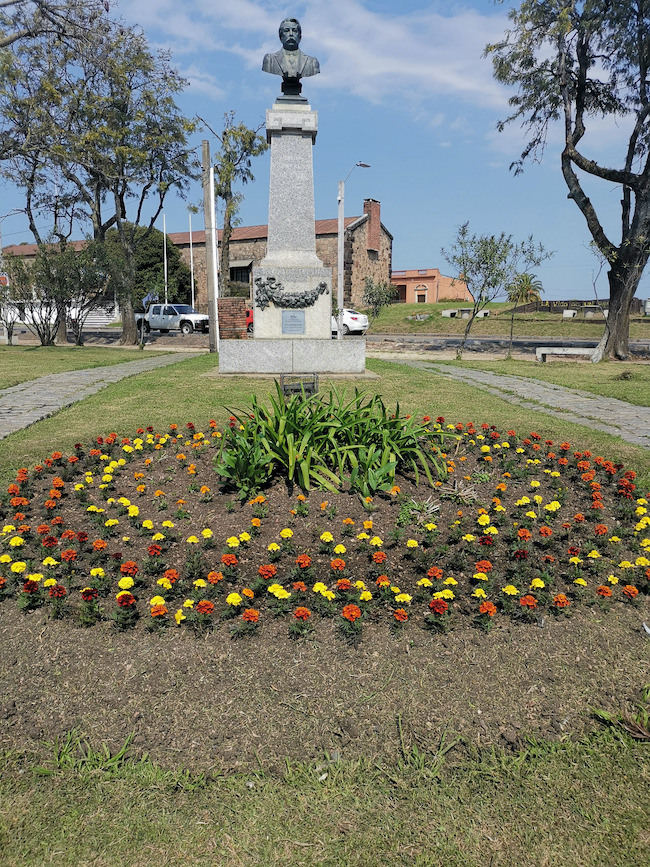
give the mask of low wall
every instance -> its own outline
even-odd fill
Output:
[[[341,340],[293,339],[288,338],[276,339],[255,339],[244,342],[237,340],[221,340],[219,354],[219,374],[242,374],[321,373],[340,373],[361,374],[365,372],[365,359],[366,341],[364,337],[348,337]]]

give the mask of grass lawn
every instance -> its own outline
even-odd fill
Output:
[[[71,345],[66,347],[16,346],[0,346],[0,390],[5,388],[46,375],[75,370],[118,364],[139,359],[142,355],[137,347],[122,349],[108,349],[101,347],[79,347]],[[152,354],[159,355],[167,353],[157,352]]]
[[[459,303],[431,304],[394,304],[382,309],[378,318],[371,326],[369,333],[425,335],[430,334],[463,335],[467,320],[442,317],[442,309],[467,306]],[[514,325],[514,337],[532,337],[583,338],[598,341],[602,335],[604,324],[602,318],[590,320],[579,318],[564,321],[560,314],[516,314]],[[487,318],[476,319],[472,325],[470,336],[491,336],[508,337],[510,332],[510,306],[503,303],[494,303],[487,306],[490,314]],[[630,338],[635,339],[650,339],[650,317],[634,317],[630,324]],[[407,318],[416,314],[431,314],[425,322]]]
[[[233,642],[216,630],[198,639],[175,631],[118,633],[107,621],[82,631],[69,620],[50,621],[43,608],[24,616],[7,597],[0,604],[0,863],[9,867],[50,864],[138,867],[142,865],[412,865],[416,867],[548,865],[640,867],[650,862],[649,747],[616,726],[585,718],[585,707],[623,707],[648,729],[648,694],[641,695],[650,647],[637,622],[645,610],[620,603],[608,614],[594,605],[585,617],[553,618],[544,628],[508,620],[486,634],[469,627],[444,635],[414,634],[414,639],[395,638],[371,623],[367,643],[353,649],[320,631],[317,641],[292,645],[282,620],[272,620],[265,635],[281,635],[274,647],[249,641]],[[213,378],[214,357],[198,357],[123,381],[0,442],[0,484],[4,491],[20,466],[31,467],[56,449],[67,455],[111,431],[132,438],[139,426],[162,431],[192,421],[203,431],[212,418],[224,429],[230,413],[269,393],[270,380]],[[381,394],[388,408],[399,402],[402,414],[444,416],[447,422],[484,422],[583,448],[636,470],[639,492],[650,486],[650,452],[606,435],[508,404],[481,390],[427,372],[372,358],[367,366],[382,377],[363,384],[362,391]],[[80,719],[92,692],[98,730],[110,719],[126,719],[119,744],[144,721],[154,731],[164,763],[143,756],[136,739],[130,752],[98,739],[91,719],[82,738],[76,733],[44,745],[27,728],[66,726],[74,691]],[[363,755],[325,753],[315,761],[289,727],[309,731],[311,704],[343,725],[361,711],[376,748],[364,754],[364,729],[354,740]],[[510,707],[525,714],[532,732],[551,693],[560,709],[554,738],[510,738],[494,695],[508,690]],[[589,367],[589,382],[576,382],[576,366],[555,364],[533,369],[589,390],[608,388],[613,366]],[[237,772],[237,752],[224,770],[204,745],[231,738],[254,759]],[[436,712],[431,724],[436,737],[405,723],[416,705]],[[573,703],[582,707],[583,728],[578,732],[563,723],[565,709]],[[495,737],[482,740],[481,709],[491,705]],[[647,378],[619,380],[630,400],[646,388]],[[216,731],[220,701],[229,720],[230,732]],[[95,363],[102,364],[122,353],[96,350]],[[183,717],[183,695],[191,696],[192,719]],[[290,516],[285,507],[272,526],[283,527]],[[188,480],[173,461],[169,478]],[[5,689],[10,680],[22,685],[20,697]],[[133,693],[143,687],[142,705],[132,705]],[[530,684],[538,656],[546,661]],[[229,694],[242,698],[229,710]],[[462,506],[466,520],[476,504]],[[206,516],[217,504],[203,503]],[[224,529],[231,509],[220,518]],[[184,750],[176,745],[182,730]]]

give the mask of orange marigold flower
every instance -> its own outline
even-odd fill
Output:
[[[134,577],[138,574],[139,568],[135,562],[130,560],[126,561],[120,565],[120,570],[122,574],[127,576]]]
[[[93,550],[97,552],[106,549],[107,545],[106,541],[101,539],[93,540]]]
[[[430,600],[428,608],[435,614],[440,615],[445,614],[448,610],[449,606],[446,600],[437,598]]]
[[[552,537],[553,533],[552,529],[547,526],[543,526],[539,528],[539,532],[541,536],[547,538]]]
[[[343,524],[351,526],[355,524],[354,520],[348,517],[349,518],[344,518],[342,522]]]
[[[258,518],[256,518],[255,517],[251,519],[251,526],[257,528],[261,527],[261,520]]]
[[[235,554],[227,553],[222,555],[221,560],[222,564],[229,567],[238,565],[238,560]]]
[[[486,615],[489,617],[493,617],[497,611],[496,607],[493,603],[488,600],[484,600],[479,607],[479,613],[482,615]]]
[[[560,593],[554,597],[553,604],[558,608],[563,608],[567,607],[571,604],[567,597],[564,594]]]
[[[47,499],[44,503],[44,507],[49,510],[56,508],[57,504],[57,501],[53,499]]]
[[[581,523],[585,521],[585,517],[582,513],[578,513],[574,515],[574,521],[577,523]]]
[[[375,551],[372,556],[372,562],[379,565],[386,562],[387,558],[387,554],[382,551]]]
[[[250,608],[243,611],[242,616],[242,621],[249,623],[258,623],[260,615],[258,610]]]
[[[440,567],[431,566],[427,573],[428,578],[433,579],[440,580],[443,576],[443,571]]]
[[[306,621],[311,617],[311,613],[309,609],[303,606],[301,606],[295,609],[293,617],[294,615],[294,619]]]
[[[594,533],[597,535],[604,535],[608,532],[608,528],[606,525],[602,524],[596,524],[594,528]]]
[[[482,572],[487,573],[492,571],[493,567],[492,562],[486,559],[482,559],[477,561],[475,565],[476,572]]]
[[[243,595],[250,599],[254,598],[254,591],[249,588],[244,588],[242,591],[242,595]]]
[[[605,585],[601,585],[596,589],[597,594],[602,597],[608,598],[612,596],[612,591],[610,587]]]
[[[195,609],[198,613],[203,614],[212,614],[214,611],[214,604],[209,600],[201,600],[196,604]]]
[[[362,612],[358,606],[354,604],[348,604],[342,609],[341,616],[345,619],[352,623],[354,621],[362,616]]]
[[[331,561],[331,568],[336,571],[343,571],[346,565],[344,560],[340,558],[336,558]]]
[[[264,564],[259,567],[258,573],[263,579],[267,580],[273,578],[277,574],[277,570],[275,566],[271,564]]]
[[[350,590],[352,585],[349,579],[345,578],[337,579],[337,589],[344,591]]]
[[[521,597],[519,601],[522,607],[526,607],[532,610],[537,607],[537,601],[534,596],[528,594]]]
[[[623,595],[632,600],[636,598],[639,592],[636,586],[630,585],[625,585],[622,591]]]
[[[167,616],[168,610],[166,606],[162,604],[158,604],[150,607],[150,613],[152,618]]]
[[[208,573],[207,578],[208,582],[213,585],[219,583],[224,577],[222,573],[218,571],[212,571]]]
[[[59,477],[54,477],[52,481],[52,487],[57,489],[61,489],[65,487],[65,483],[63,479]]]
[[[406,622],[408,619],[408,614],[405,609],[399,608],[394,611],[394,617],[397,622]]]
[[[517,534],[518,538],[523,541],[529,541],[532,537],[532,533],[528,529],[524,528],[520,528]]]
[[[293,582],[292,587],[294,591],[301,591],[305,592],[307,589],[307,585],[302,581],[295,581],[297,582]]]
[[[301,554],[296,558],[295,563],[302,569],[306,569],[310,567],[312,562],[311,557],[306,554]]]
[[[77,551],[73,549],[68,549],[61,552],[61,559],[67,562],[71,563],[75,561],[77,557]]]

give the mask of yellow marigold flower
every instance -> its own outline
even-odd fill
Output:
[[[328,600],[331,601],[335,598],[335,594],[334,592],[329,590],[324,590],[321,595]]]
[[[641,506],[640,506],[636,508],[635,513],[637,516],[641,516],[646,514],[648,510]]]
[[[95,567],[90,570],[90,576],[93,577],[102,578],[105,576],[105,572],[103,568],[101,567]]]
[[[326,531],[321,534],[320,539],[321,541],[325,543],[329,543],[333,542],[333,535],[328,531]]]
[[[193,608],[194,604],[194,600],[187,598],[183,603],[183,607],[186,608]]]
[[[187,544],[198,544],[199,540],[197,536],[193,535],[192,535],[186,539]]]
[[[178,609],[175,613],[174,618],[177,625],[180,625],[182,621],[186,619],[186,617],[183,613],[182,609]]]
[[[326,585],[322,582],[316,582],[312,588],[313,592],[319,593],[323,593],[327,589]]]
[[[226,541],[226,545],[231,548],[234,548],[239,547],[240,543],[239,537],[235,536],[230,536]]]
[[[559,471],[551,471],[550,476],[553,478],[559,478],[561,475]]]
[[[38,582],[43,579],[43,575],[40,573],[31,573],[27,575],[27,579],[33,581]],[[55,583],[57,583],[55,579],[49,579],[47,580],[52,581]],[[48,586],[52,586],[50,585],[45,585]]]
[[[161,605],[165,605],[165,601],[163,597],[159,595],[155,595],[149,602],[150,606]]]
[[[542,499],[541,495],[535,495],[533,498],[533,501],[540,506],[543,501],[543,497]]]
[[[643,567],[649,567],[650,565],[650,561],[644,556],[638,556],[635,561],[635,565]]]
[[[289,539],[293,537],[293,532],[290,528],[285,528],[281,530],[279,534],[282,539]]]
[[[542,579],[538,578],[534,578],[531,583],[531,588],[536,589],[541,589],[545,588],[545,583]]]
[[[372,600],[372,594],[370,591],[364,590],[360,595],[360,601],[368,601]]]
[[[477,520],[477,523],[481,526],[486,526],[490,524],[490,519],[489,515],[485,514],[481,514]]]
[[[410,549],[414,549],[418,547],[418,543],[417,540],[413,539],[408,539],[406,543],[406,547]]]
[[[569,562],[573,565],[578,565],[583,563],[583,560],[577,556],[573,556],[569,558]]]
[[[401,592],[400,588],[394,585],[392,586],[390,586],[390,590],[395,594],[399,594]]]
[[[166,537],[163,533],[157,532],[159,533],[155,533],[152,537],[152,542],[157,542],[164,541]]]
[[[587,587],[588,586],[586,580],[582,578],[576,578],[573,583],[576,585],[583,587]]]
[[[138,517],[139,515],[139,507],[135,505],[132,505],[128,507],[128,516],[133,518],[134,517]]]
[[[613,544],[620,543],[621,541],[621,539],[620,538],[616,536],[612,536],[608,541]]]
[[[206,528],[201,531],[201,536],[205,539],[211,539],[213,536],[213,532],[210,528]]]
[[[429,579],[425,577],[421,579],[417,582],[418,587],[419,586],[425,587],[429,587],[433,586],[433,582]]]
[[[240,533],[239,536],[240,541],[244,543],[248,542],[252,539],[249,533],[244,531],[244,532]]]
[[[537,514],[533,511],[532,510],[525,513],[525,516],[531,518],[531,519],[535,519],[537,518]]]
[[[607,579],[610,584],[617,584],[619,581],[619,577],[613,574],[609,574],[611,575],[608,575]]]
[[[277,599],[281,600],[290,598],[292,594],[284,588],[282,587],[274,594]]]
[[[283,589],[282,585],[276,582],[272,584],[267,587],[267,591],[273,595],[275,595],[278,591]]]
[[[443,582],[444,585],[455,586],[459,583],[452,577],[447,577]]]
[[[49,556],[42,561],[42,565],[46,566],[47,567],[51,567],[58,566],[60,561],[56,561],[53,557]]]
[[[514,585],[509,584],[502,588],[502,592],[509,596],[519,595],[519,591],[517,589]]]
[[[473,592],[471,595],[476,598],[483,599],[487,597],[486,591],[481,587],[477,587]]]
[[[487,581],[488,577],[486,573],[480,572],[476,572],[478,573],[474,573],[473,577],[475,580],[482,581]]]
[[[373,546],[374,547],[381,547],[383,544],[383,540],[378,536],[374,536],[369,540],[369,545]]]
[[[268,545],[267,550],[271,552],[276,552],[280,550],[280,546],[276,543],[272,542]]]
[[[199,578],[200,579],[196,579],[193,583],[193,586],[198,589],[199,588],[203,588],[207,586],[207,582],[203,579]]]
[[[11,562],[12,558],[7,554],[4,554],[0,555],[0,563],[2,564],[6,564]]]
[[[366,590],[366,587],[365,583],[361,580],[359,580],[354,583],[354,587],[357,589],[362,590]]]
[[[433,595],[433,598],[439,598],[447,600],[453,600],[455,597],[455,595],[451,589],[446,588],[438,592]]]
[[[369,539],[370,538],[368,534],[364,532],[361,532],[356,536],[357,540],[364,541]]]
[[[600,553],[596,550],[594,549],[587,554],[587,557],[593,559],[597,559],[601,557]]]
[[[134,585],[134,581],[132,577],[128,576],[123,576],[118,582],[118,586],[121,590],[126,591],[131,589]]]
[[[169,529],[174,528],[174,523],[170,520],[166,520],[162,522],[162,526]]]
[[[634,568],[634,564],[627,560],[624,560],[619,563],[619,568],[630,569],[630,568]]]
[[[540,487],[541,483],[540,482],[536,480],[532,480],[530,483],[531,488],[536,488]]]
[[[85,490],[85,486],[81,483],[77,483],[74,487],[74,490],[78,492]]]
[[[142,522],[142,526],[144,529],[151,530],[154,528],[154,524],[152,520],[148,519],[147,519]]]
[[[395,601],[399,603],[404,603],[409,604],[412,600],[411,594],[406,593],[400,593],[395,596]]]
[[[24,545],[25,541],[22,537],[18,536],[13,536],[9,541],[9,545],[12,547],[19,547]]]
[[[119,523],[118,519],[112,518],[105,520],[105,526],[108,527],[112,527],[118,525]]]
[[[468,542],[472,542],[476,540],[476,536],[472,534],[466,534],[461,538],[465,541]]]
[[[157,584],[165,589],[169,590],[173,587],[169,579],[163,577],[157,580]]]
[[[523,496],[514,504],[517,506],[522,506],[529,505],[531,501],[530,500],[527,496]]]
[[[557,501],[552,501],[545,506],[544,505],[545,510],[551,512],[555,512],[561,508],[561,504]]]
[[[334,553],[339,554],[345,554],[347,549],[346,548],[343,544],[337,544],[334,549]]]
[[[231,592],[226,598],[226,603],[231,606],[239,606],[243,601],[241,596],[235,592]]]

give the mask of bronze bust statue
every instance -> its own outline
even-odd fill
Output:
[[[317,75],[320,71],[318,60],[303,53],[299,48],[301,37],[301,27],[299,21],[294,18],[286,18],[279,26],[279,36],[283,46],[281,50],[275,53],[266,54],[263,61],[262,70],[268,73],[283,76],[282,93],[288,96],[298,96],[301,91],[300,78]]]

